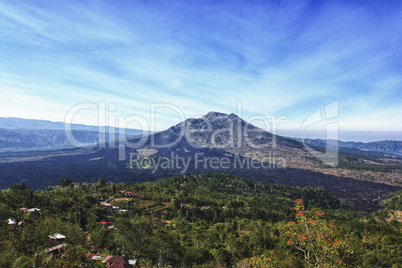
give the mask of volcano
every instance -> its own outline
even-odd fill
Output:
[[[316,185],[324,188],[329,192],[348,203],[352,208],[369,211],[380,209],[379,201],[388,197],[390,193],[399,190],[399,187],[324,174],[313,170],[314,162],[302,143],[288,138],[279,136],[253,125],[234,114],[227,114],[216,112],[210,112],[200,118],[190,118],[164,131],[111,142],[93,147],[69,149],[44,152],[24,152],[0,154],[0,188],[6,188],[13,184],[24,182],[33,189],[41,189],[58,184],[61,178],[68,178],[74,181],[94,182],[101,178],[113,182],[134,183],[138,181],[150,181],[160,178],[189,173],[216,172],[229,173],[246,178],[263,181],[269,183],[303,186]]]

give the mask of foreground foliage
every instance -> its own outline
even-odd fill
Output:
[[[395,207],[399,196],[384,204],[392,204],[391,208],[372,214],[359,213],[349,210],[347,206],[320,188],[270,185],[219,173],[178,176],[157,181],[153,183],[140,183],[132,185],[106,183],[102,180],[95,184],[76,183],[64,179],[61,183],[64,187],[49,188],[43,191],[29,191],[25,185],[15,185],[0,193],[0,267],[102,267],[102,263],[93,261],[84,255],[89,252],[98,253],[102,255],[124,255],[133,259],[138,259],[141,266],[150,267],[160,264],[164,267],[305,267],[313,266],[328,267],[399,267],[402,263],[402,246],[401,223],[385,214]],[[66,236],[62,254],[45,253],[45,249],[54,246],[60,242],[48,238],[53,233],[61,233]],[[21,225],[7,225],[7,218],[14,218]],[[21,207],[41,209],[30,213],[24,212]],[[102,207],[100,202],[110,203],[120,208]],[[102,225],[101,221],[112,223],[113,228]]]

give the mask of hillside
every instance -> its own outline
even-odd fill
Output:
[[[340,177],[347,177],[362,180],[383,183],[402,187],[402,156],[384,154],[379,152],[370,152],[354,150],[340,150],[338,156],[332,155],[339,160],[339,165],[335,168],[312,156],[306,149],[305,145],[298,141],[273,134],[248,123],[234,114],[229,115],[216,112],[210,112],[201,118],[189,119],[160,133],[155,134],[141,146],[145,148],[151,148],[163,154],[162,150],[157,148],[171,143],[170,149],[181,152],[195,153],[194,149],[205,148],[221,150],[234,156],[240,156],[259,161],[271,163],[275,166],[284,166],[288,168],[302,169]],[[319,153],[325,151],[321,143],[313,148]],[[131,141],[139,144],[139,139]],[[351,160],[355,162],[350,164]]]
[[[63,122],[58,122],[46,120],[28,119],[13,117],[0,117],[0,128],[4,129],[17,130],[62,130],[64,131],[66,127],[73,129],[71,130],[82,131],[95,132],[99,131],[99,126],[86,125],[80,124],[67,124]],[[135,129],[128,128],[124,130],[126,130],[126,134],[130,134],[131,136],[140,134],[143,131]],[[119,128],[111,127],[105,127],[105,132],[114,132],[118,133]]]
[[[132,183],[138,181],[147,181],[186,173],[223,172],[269,183],[304,186],[313,185],[320,186],[358,210],[373,211],[380,209],[380,201],[386,199],[389,194],[401,188],[367,181],[355,180],[350,178],[324,174],[321,170],[340,172],[335,168],[326,166],[311,157],[300,142],[274,135],[247,123],[233,114],[229,115],[212,112],[201,118],[187,120],[164,131],[146,136],[140,136],[122,142],[109,143],[103,146],[43,152],[0,153],[0,187],[4,189],[12,184],[24,182],[34,189],[42,189],[50,184],[54,184],[63,178],[74,178],[81,181],[94,182],[101,178],[108,181]],[[345,170],[360,174],[374,171],[343,168]],[[382,179],[388,174],[395,176],[393,172],[383,172],[385,176],[377,176]],[[399,167],[391,163],[383,166]],[[395,174],[399,174],[400,170],[396,170]]]
[[[402,141],[390,140],[370,142],[365,142],[367,143],[362,142],[342,141],[331,140],[315,139],[304,139],[304,143],[311,145],[325,148],[327,146],[337,146],[343,149],[356,149],[364,151],[380,152],[385,153],[402,153]],[[300,141],[302,139],[294,139]]]
[[[0,256],[0,267],[23,267],[21,264],[50,267],[74,267],[78,266],[101,267],[101,260],[109,256],[123,256],[136,261],[137,267],[151,267],[159,263],[164,267],[296,267],[309,267],[302,253],[297,249],[300,244],[304,249],[309,245],[318,250],[310,261],[320,260],[321,264],[333,267],[394,267],[402,264],[402,259],[396,252],[401,250],[401,222],[388,220],[387,210],[372,214],[353,212],[343,203],[322,189],[315,187],[301,187],[267,184],[220,173],[205,173],[165,178],[152,183],[120,184],[109,184],[100,179],[96,184],[79,183],[63,180],[63,187],[49,187],[43,191],[30,191],[23,185],[14,185],[7,190],[0,192],[0,246],[3,252]],[[300,212],[310,218],[307,224],[314,236],[303,239],[306,233],[299,217]],[[27,213],[20,208],[37,208]],[[289,233],[293,225],[296,233]],[[55,251],[55,245],[63,245]],[[9,219],[16,221],[8,225]],[[91,260],[94,255],[99,260]],[[322,235],[326,240],[318,239]]]
[[[16,118],[6,118],[0,117],[0,152],[34,151],[41,150],[51,150],[81,147],[103,143],[119,139],[119,132],[123,133],[126,138],[145,133],[148,133],[135,129],[122,129],[110,127],[101,127],[77,124],[66,125],[62,122],[55,122],[44,120],[40,120]],[[65,131],[66,126],[71,132],[73,139],[68,138]]]

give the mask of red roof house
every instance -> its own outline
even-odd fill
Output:
[[[124,257],[118,256],[107,256],[102,262],[106,263],[107,264],[109,268],[123,268],[130,267],[128,264],[128,259]]]
[[[95,254],[91,253],[87,253],[85,256],[92,259],[93,256],[95,256]]]
[[[105,220],[98,222],[98,224],[105,225],[113,224],[113,221],[103,221]]]

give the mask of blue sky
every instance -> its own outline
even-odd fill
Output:
[[[174,109],[180,109],[186,118],[202,115],[210,111],[237,113],[239,100],[242,107],[241,116],[246,119],[255,115],[287,117],[280,124],[280,128],[297,130],[313,112],[335,101],[339,102],[339,125],[341,130],[358,131],[402,131],[402,1],[121,1],[4,1],[0,2],[0,116],[30,118],[63,121],[69,110],[78,104],[103,102],[116,106],[106,115],[119,116],[139,115],[150,121],[150,104],[169,103],[170,107],[158,108],[155,117],[156,129],[162,130],[182,120]],[[76,123],[97,124],[98,112],[91,110],[82,110],[73,117]]]

